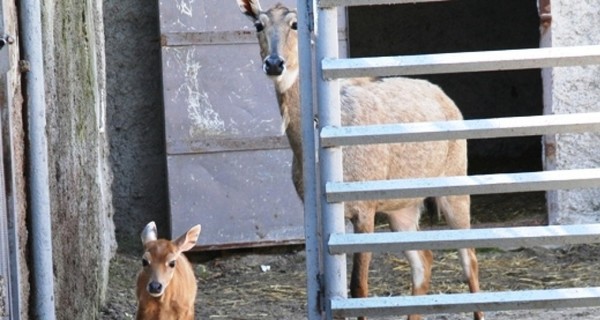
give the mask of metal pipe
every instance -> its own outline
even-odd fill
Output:
[[[39,0],[20,0],[20,11],[21,41],[24,59],[29,63],[30,69],[25,75],[26,96],[25,96],[28,113],[28,132],[29,144],[28,155],[29,159],[28,170],[30,230],[31,242],[32,291],[33,319],[55,320],[53,262],[52,249],[51,220],[48,171],[48,156],[46,130],[45,88],[41,20],[41,8]]]
[[[327,80],[323,78],[321,62],[324,58],[337,58],[339,54],[338,41],[338,29],[337,8],[319,8],[317,12],[316,61],[317,66],[316,71],[319,124],[323,126],[341,126],[341,118],[339,86],[338,80]],[[320,174],[320,195],[322,232],[321,237],[323,249],[327,248],[327,242],[331,234],[345,232],[344,208],[343,203],[331,203],[327,202],[325,191],[325,182],[343,182],[342,151],[340,147],[332,147],[330,148],[319,148]],[[346,271],[346,254],[330,254],[326,249],[322,253],[324,269],[324,303],[327,319],[332,319],[331,301],[335,299],[343,299],[347,298]]]
[[[311,45],[313,26],[312,16],[313,12],[313,0],[297,0],[298,26],[298,44],[300,68],[299,76],[302,128],[304,199],[304,218],[307,279],[307,319],[312,320],[322,319],[319,301],[320,289],[320,283],[319,279],[321,271],[319,255],[321,251],[319,238],[318,225],[317,173],[316,166],[315,130],[313,121],[314,117],[313,62],[312,45]]]

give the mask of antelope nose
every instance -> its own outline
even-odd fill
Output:
[[[264,61],[264,65],[263,65],[265,73],[270,76],[278,76],[282,74],[285,68],[285,62],[281,57],[277,56],[268,56]]]
[[[149,293],[154,294],[158,294],[162,292],[162,286],[160,283],[156,282],[153,281],[148,284],[148,289]]]

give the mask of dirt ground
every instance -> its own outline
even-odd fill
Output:
[[[197,319],[306,319],[306,293],[305,254],[301,247],[277,248],[231,251],[210,255],[192,256],[198,281]],[[596,271],[600,256],[600,245],[582,245],[560,248],[523,248],[507,251],[496,249],[478,250],[482,291],[522,290],[547,288],[590,287],[600,286],[600,273]],[[473,197],[473,227],[541,225],[546,224],[543,194],[539,193]],[[135,311],[135,276],[141,265],[139,253],[119,253],[111,264],[109,286],[106,305],[101,309],[100,319],[133,319]],[[404,295],[409,293],[409,267],[402,254],[375,254],[370,274],[370,287],[372,296]],[[466,292],[468,287],[461,281],[461,274],[456,251],[436,251],[431,289],[432,293],[447,293]],[[554,310],[550,309],[501,312],[486,312],[486,319],[555,320],[600,318],[600,309],[592,308]],[[455,320],[472,318],[472,314],[439,314],[425,316],[429,320]],[[396,319],[405,319],[399,315]],[[383,223],[380,229],[385,230]]]

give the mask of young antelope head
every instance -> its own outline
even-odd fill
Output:
[[[262,11],[258,0],[237,0],[240,10],[251,20],[255,27],[258,40],[260,47],[260,53],[263,60],[263,70],[267,76],[271,77],[276,83],[281,91],[284,91],[292,85],[296,79],[298,74],[298,64],[297,15],[296,11],[279,4],[266,11]]]
[[[141,236],[145,251],[142,258],[143,272],[148,280],[146,286],[147,293],[154,297],[159,297],[163,295],[172,278],[179,263],[189,264],[182,253],[189,250],[194,247],[201,230],[201,226],[199,224],[191,228],[184,234],[175,240],[171,241],[164,239],[157,239],[157,229],[154,222],[149,222],[142,232]],[[181,266],[185,269],[185,264]]]

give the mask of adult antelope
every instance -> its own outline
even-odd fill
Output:
[[[460,111],[449,97],[438,87],[426,81],[398,77],[381,79],[365,78],[340,81],[342,124],[346,126],[353,125],[454,120],[463,119]],[[297,21],[296,11],[279,4],[263,12],[258,0],[237,0],[240,9],[252,22],[256,28],[259,45],[263,71],[273,80],[281,114],[286,125],[286,133],[293,151],[292,177],[298,194],[303,198],[302,163],[302,150],[298,76],[299,72],[296,25]],[[344,181],[356,181],[467,175],[467,155],[466,140],[416,143],[382,144],[343,148]],[[345,216],[352,221],[355,233],[372,233],[374,229],[374,219],[377,211],[387,215],[391,231],[417,231],[424,198],[413,198],[345,203]],[[458,229],[470,229],[470,197],[466,195],[435,197],[437,208],[441,211],[450,227]],[[433,256],[429,250],[403,252],[411,264],[412,295],[425,295],[429,288]],[[354,253],[350,289],[352,297],[366,297],[368,293],[368,271],[372,253]],[[460,260],[471,292],[479,292],[478,265],[474,249],[459,249]],[[474,313],[474,319],[483,320],[483,313],[478,311]],[[409,320],[421,319],[420,315],[408,315]]]
[[[163,239],[157,239],[157,230],[154,222],[149,222],[143,230],[141,236],[145,252],[142,258],[143,269],[138,274],[136,291],[138,302],[136,320],[194,320],[194,305],[197,289],[194,272],[190,263],[183,253],[194,247],[201,230],[201,226],[197,225],[193,227],[174,241]]]

